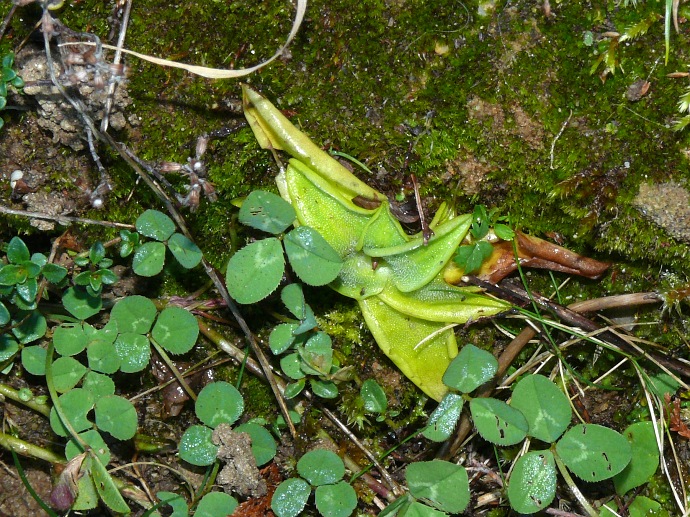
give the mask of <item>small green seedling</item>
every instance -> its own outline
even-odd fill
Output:
[[[93,297],[98,297],[101,293],[104,285],[112,285],[118,281],[118,276],[109,269],[113,265],[113,261],[105,256],[106,251],[102,243],[98,241],[91,246],[88,254],[83,254],[77,255],[74,259],[75,265],[88,269],[76,275],[73,279],[74,284],[85,287],[88,294]]]
[[[43,337],[48,329],[45,317],[38,309],[39,287],[44,280],[60,288],[66,283],[67,271],[64,267],[49,263],[45,255],[38,253],[31,254],[25,243],[18,237],[13,237],[5,248],[6,255],[0,263],[0,326],[11,325],[11,332],[6,332],[0,335],[0,372],[7,373],[11,367],[16,356],[21,351],[22,355],[36,356],[38,365],[31,373],[43,374],[45,362],[45,350],[32,346],[27,346]]]
[[[297,471],[300,477],[290,478],[282,482],[276,489],[271,502],[271,508],[277,517],[295,517],[301,514],[314,487],[316,507],[320,514],[326,517],[347,517],[352,514],[357,504],[357,495],[351,485],[342,479],[345,473],[345,467],[341,458],[333,452],[325,449],[315,449],[303,455],[297,463]]]
[[[505,216],[499,216],[494,208],[487,213],[486,207],[482,205],[476,205],[473,212],[470,233],[474,240],[469,244],[460,245],[453,260],[462,269],[465,274],[472,274],[478,271],[482,265],[492,254],[494,249],[487,237],[497,238],[501,240],[510,241],[515,237],[515,233],[506,223],[509,219]],[[491,231],[493,226],[493,233]]]
[[[197,266],[202,258],[202,253],[198,246],[181,233],[175,231],[176,227],[171,218],[159,211],[150,209],[140,215],[135,224],[138,234],[127,231],[121,231],[121,240],[120,255],[126,257],[134,251],[132,266],[135,274],[146,277],[155,276],[161,272],[165,263],[166,247],[179,264],[186,269],[191,269]],[[153,240],[141,243],[141,236]]]
[[[286,307],[296,319],[276,326],[269,336],[269,346],[274,355],[281,355],[280,364],[283,373],[292,381],[285,387],[285,397],[289,399],[295,397],[305,388],[307,380],[309,380],[312,392],[319,397],[329,399],[336,397],[338,392],[337,383],[350,378],[350,368],[340,368],[338,360],[334,356],[331,338],[325,332],[318,330],[317,323],[313,311],[305,301],[302,289],[299,284],[290,284],[281,290],[281,299]]]

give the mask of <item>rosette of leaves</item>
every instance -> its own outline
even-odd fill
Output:
[[[287,233],[283,233],[296,221],[296,214],[291,205],[275,194],[263,191],[253,191],[244,201],[239,213],[239,219],[241,223],[275,236],[252,242],[235,253],[227,265],[226,282],[230,295],[238,302],[244,304],[255,303],[265,298],[275,291],[282,279],[285,271],[285,255],[298,278],[308,285],[319,286],[332,282],[338,275],[342,266],[342,260],[338,254],[317,231],[308,226],[299,226]]]
[[[125,258],[134,252],[132,267],[134,272],[138,275],[146,277],[155,276],[161,272],[165,264],[166,248],[170,252],[179,264],[186,269],[191,269],[197,266],[202,258],[202,253],[198,246],[181,233],[177,232],[175,224],[170,217],[160,211],[149,209],[139,216],[135,223],[137,233],[124,230],[120,232],[122,242],[120,248],[120,255]],[[142,242],[141,236],[152,240],[146,242]]]
[[[18,75],[13,68],[14,60],[14,54],[10,52],[4,55],[1,60],[0,79],[0,112],[7,106],[8,87],[12,87],[19,90],[24,86],[24,81]],[[0,130],[4,125],[4,121],[0,116]]]

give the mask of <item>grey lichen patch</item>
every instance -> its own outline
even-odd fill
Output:
[[[667,182],[659,184],[641,184],[640,190],[633,203],[638,210],[648,218],[668,232],[669,235],[680,241],[690,242],[690,192],[677,182]]]

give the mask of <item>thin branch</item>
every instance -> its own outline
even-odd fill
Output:
[[[136,229],[134,225],[122,223],[69,216],[65,215],[52,215],[44,213],[13,209],[0,204],[0,213],[33,219],[46,220],[55,222],[63,226],[68,226],[74,223],[78,224],[95,225],[132,230]]]

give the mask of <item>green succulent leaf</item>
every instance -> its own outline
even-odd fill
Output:
[[[250,193],[242,204],[239,214],[239,221],[243,224],[268,233],[275,234],[279,234],[285,231],[296,219],[296,215],[292,206],[278,195],[265,191],[257,190]]]
[[[239,304],[253,304],[269,296],[278,286],[283,276],[285,265],[282,247],[279,240],[275,238],[270,238],[251,243],[238,251],[229,261],[226,273],[226,283],[229,293]]]

